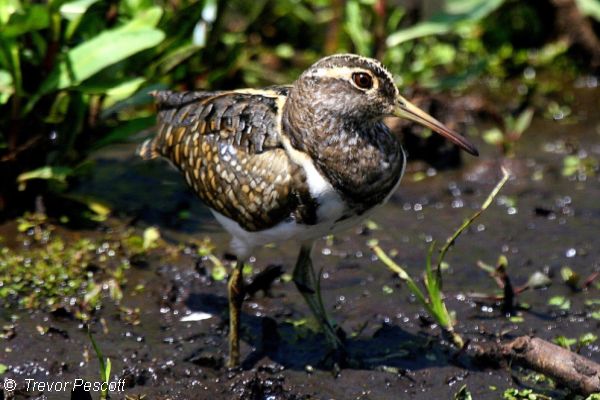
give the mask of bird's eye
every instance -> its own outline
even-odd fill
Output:
[[[356,86],[362,89],[368,89],[372,88],[373,84],[373,80],[371,76],[367,73],[362,72],[352,73],[352,79]]]

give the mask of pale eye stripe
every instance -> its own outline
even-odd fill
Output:
[[[373,79],[373,89],[378,89],[380,85],[380,81],[378,77],[374,75],[372,71],[363,68],[341,67],[335,67],[333,68],[319,68],[315,69],[310,72],[310,76],[322,78],[325,77],[335,79],[340,79],[347,80],[351,79],[353,73],[365,73],[370,75]],[[391,76],[387,71],[383,71],[392,83]]]

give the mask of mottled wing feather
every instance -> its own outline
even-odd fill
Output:
[[[216,211],[237,222],[249,232],[269,228],[287,218],[295,218],[304,223],[314,223],[315,213],[302,170],[290,161],[279,140],[280,131],[279,114],[287,93],[285,88],[275,88],[262,91],[248,90],[221,92],[187,92],[179,93],[164,91],[154,93],[158,106],[158,132],[156,136],[142,145],[139,152],[143,157],[150,158],[160,155],[169,159],[184,173],[187,182],[205,203]]]

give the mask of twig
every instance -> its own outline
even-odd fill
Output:
[[[536,337],[521,336],[509,342],[484,346],[473,346],[476,356],[495,361],[503,361],[518,365],[534,370],[550,377],[559,383],[577,393],[585,396],[600,392],[600,365],[582,356],[550,342]]]

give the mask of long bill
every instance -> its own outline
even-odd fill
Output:
[[[399,95],[393,115],[397,117],[405,118],[418,123],[438,133],[447,139],[454,143],[467,152],[475,156],[479,156],[479,153],[475,146],[472,144],[464,137],[451,130],[430,115],[423,111]]]

